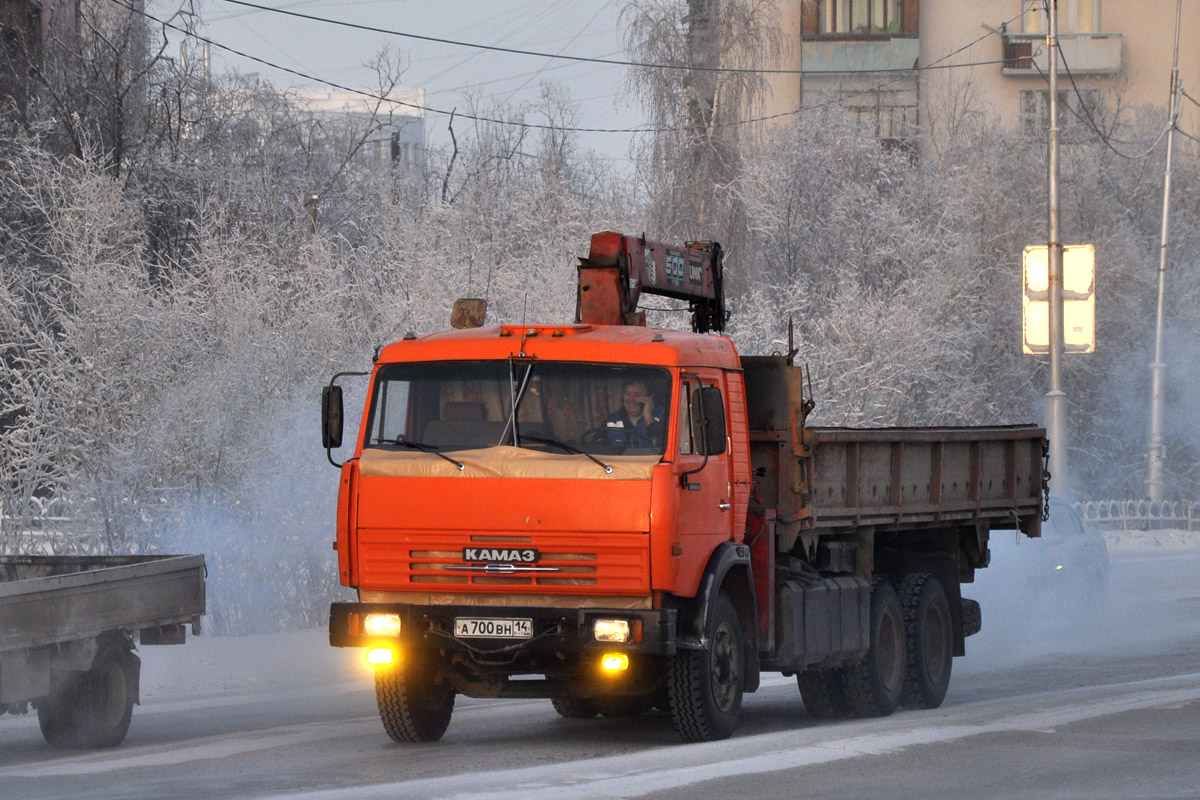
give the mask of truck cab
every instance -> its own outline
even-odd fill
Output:
[[[374,368],[355,455],[342,466],[337,543],[341,581],[357,589],[361,603],[334,606],[331,633],[334,644],[361,644],[365,624],[383,615],[397,623],[391,657],[437,661],[436,671],[455,691],[476,696],[553,696],[564,691],[578,699],[650,694],[660,687],[661,669],[637,668],[648,659],[673,656],[681,640],[698,647],[699,631],[680,628],[680,611],[693,599],[718,552],[742,543],[750,491],[745,399],[737,351],[727,338],[640,327],[579,325],[481,328],[405,339],[383,349]],[[755,629],[747,572],[739,613],[744,630]],[[640,405],[628,411],[630,387],[653,407],[646,425]],[[604,670],[601,661],[610,656],[627,656],[634,668]],[[541,682],[512,677],[529,672],[546,676]],[[742,657],[753,659],[752,643]]]

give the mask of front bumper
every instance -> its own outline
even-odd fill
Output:
[[[333,603],[330,609],[330,645],[338,647],[363,647],[396,644],[409,648],[461,651],[483,659],[492,654],[568,654],[587,655],[602,652],[623,652],[631,655],[670,656],[675,654],[677,634],[675,609],[633,609],[573,608],[569,609],[451,605],[426,606],[386,603]],[[532,637],[525,639],[455,638],[454,621],[457,617],[510,619],[516,618],[532,620]],[[596,641],[592,633],[592,621],[598,618],[630,620],[632,628],[640,629],[640,640],[621,644]],[[371,613],[399,614],[401,623],[399,636],[385,639],[363,635],[358,621]]]

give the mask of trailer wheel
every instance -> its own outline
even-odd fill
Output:
[[[428,664],[415,660],[409,660],[396,666],[378,667],[375,673],[377,703],[381,720],[386,733],[395,741],[404,743],[433,742],[440,740],[448,727],[455,702],[455,691],[448,683],[438,680]]]
[[[861,662],[845,668],[847,697],[854,714],[861,716],[888,716],[899,706],[904,686],[906,659],[903,610],[893,586],[885,579],[876,579],[872,589],[870,605],[870,649]]]
[[[902,704],[911,708],[938,708],[943,701],[950,681],[953,653],[952,622],[949,605],[944,588],[934,576],[926,573],[911,573],[899,583],[898,592],[903,609],[907,646],[907,661]]]
[[[140,660],[124,646],[110,643],[101,647],[90,670],[80,676],[77,686],[74,715],[79,747],[102,748],[114,747],[121,743],[127,734],[137,693]]]
[[[842,669],[810,669],[796,675],[797,683],[805,709],[816,719],[840,719],[850,715],[851,709],[846,692],[845,678]]]
[[[590,698],[566,697],[552,698],[553,709],[561,716],[570,719],[591,719],[599,713],[598,705]]]
[[[735,606],[723,591],[715,599],[710,609],[706,627],[707,650],[678,650],[671,660],[667,677],[669,698],[674,727],[683,740],[693,742],[727,739],[735,729],[740,713],[744,684],[744,651],[741,627]]]

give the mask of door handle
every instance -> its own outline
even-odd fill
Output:
[[[718,508],[723,511],[731,509],[731,502],[723,502],[718,504]]]

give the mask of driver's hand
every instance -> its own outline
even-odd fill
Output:
[[[646,423],[653,422],[655,405],[652,396],[648,395],[642,395],[636,398],[637,402],[641,403],[642,413],[642,417]]]

